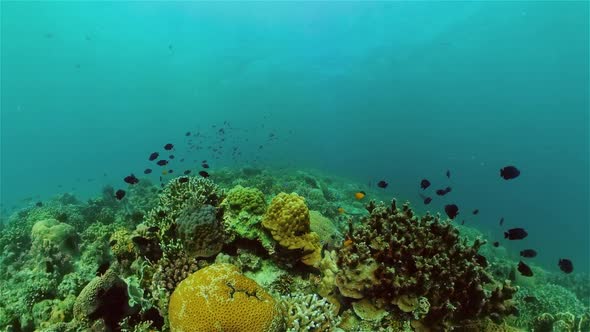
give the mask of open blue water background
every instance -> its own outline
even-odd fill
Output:
[[[476,226],[495,240],[503,236],[497,220],[505,216],[505,227],[525,227],[530,235],[524,242],[505,244],[513,251],[531,247],[540,252],[536,262],[555,270],[558,257],[571,257],[578,270],[589,270],[590,243],[588,58],[588,2],[401,2],[377,3],[344,2],[300,3],[274,2],[244,3],[148,2],[97,3],[75,2],[1,2],[1,199],[5,215],[15,208],[68,191],[84,199],[98,194],[104,184],[122,185],[122,178],[132,172],[139,175],[147,165],[147,155],[169,141],[182,150],[185,131],[215,132],[211,127],[228,121],[233,128],[230,148],[238,145],[242,155],[236,163],[226,152],[211,167],[251,164],[273,167],[314,168],[358,181],[360,191],[367,183],[385,179],[390,183],[386,193],[411,202],[421,210],[418,182],[425,176],[438,188],[450,184],[454,191],[443,199],[435,198],[429,209],[439,211],[450,201],[461,208],[459,219]],[[506,182],[498,176],[500,167],[514,164],[523,171],[520,178]],[[193,153],[186,158],[208,159],[208,153]],[[475,218],[469,212],[477,207],[481,213]],[[451,169],[450,181],[443,173]],[[268,143],[271,132],[277,138]]]

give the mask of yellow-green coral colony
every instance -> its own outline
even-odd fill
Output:
[[[4,250],[0,262],[0,329],[11,331],[162,331],[185,332],[231,331],[237,332],[366,331],[448,331],[466,328],[470,331],[590,331],[589,303],[579,300],[590,293],[588,284],[579,279],[575,282],[535,267],[537,279],[525,279],[514,272],[514,262],[508,257],[495,257],[477,230],[456,225],[438,215],[417,213],[406,203],[371,201],[372,192],[363,193],[362,200],[354,196],[349,183],[317,176],[310,172],[278,173],[247,168],[216,170],[215,180],[187,175],[170,179],[157,195],[155,186],[140,182],[123,199],[142,207],[135,210],[106,196],[86,203],[79,202],[68,196],[28,210],[9,224],[1,233],[0,244]]]

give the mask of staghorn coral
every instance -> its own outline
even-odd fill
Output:
[[[280,331],[282,327],[282,318],[278,315],[279,309],[274,299],[260,287],[257,283],[241,274],[236,266],[221,263],[211,265],[192,274],[178,285],[170,299],[169,308],[170,331],[219,331],[252,332],[271,332]]]
[[[340,270],[336,279],[336,284],[343,295],[352,298],[370,298],[380,307],[405,312],[408,308],[404,306],[424,297],[430,305],[429,311],[420,322],[433,330],[442,330],[455,323],[487,316],[495,316],[513,313],[514,309],[508,301],[516,290],[508,286],[496,287],[491,293],[483,288],[494,280],[485,272],[486,260],[476,252],[483,243],[477,240],[470,246],[462,243],[455,228],[449,223],[428,214],[420,218],[416,217],[407,203],[398,209],[394,199],[388,208],[382,203],[377,206],[372,202],[367,208],[370,215],[364,218],[362,224],[350,234],[352,241],[345,244],[339,252],[338,265]]]
[[[202,205],[194,207],[190,206],[186,207],[176,221],[178,236],[183,245],[184,250],[190,255],[196,257],[209,257],[215,255],[221,250],[224,240],[224,232],[223,223],[217,219],[217,212],[216,208],[210,205]]]
[[[283,316],[285,317],[287,332],[311,331],[318,332],[325,331],[323,332],[335,331],[335,327],[339,324],[340,320],[336,313],[335,307],[326,300],[315,294],[305,294],[300,292],[287,296],[283,296],[281,301]]]
[[[274,197],[266,213],[262,222],[263,227],[269,230],[272,236],[287,253],[291,255],[295,255],[300,261],[307,265],[313,266],[318,264],[321,258],[319,236],[310,230],[310,222],[309,211],[305,203],[304,198],[294,193],[291,194],[281,193]]]

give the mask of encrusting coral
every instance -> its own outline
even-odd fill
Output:
[[[471,246],[462,243],[455,228],[448,222],[443,221],[437,216],[426,215],[420,218],[415,215],[407,203],[398,209],[394,200],[389,208],[382,203],[377,206],[372,202],[367,208],[370,214],[362,220],[362,225],[349,234],[350,240],[346,242],[339,252],[338,263],[340,270],[336,279],[337,286],[344,296],[358,299],[369,298],[379,307],[404,312],[413,311],[417,308],[420,298],[425,298],[430,306],[428,313],[424,314],[419,324],[435,330],[442,330],[453,323],[488,316],[497,317],[515,312],[508,301],[516,290],[506,285],[497,287],[491,292],[485,290],[484,286],[493,282],[492,278],[485,272],[486,260],[476,252],[484,242],[477,241]]]
[[[274,299],[255,282],[241,274],[236,266],[230,264],[216,263],[193,273],[179,284],[170,298],[169,309],[170,328],[172,332],[179,331],[187,332],[194,331],[223,331],[246,332],[276,332],[281,331],[283,323],[282,318],[279,314],[279,308]]]
[[[304,198],[294,193],[291,194],[281,193],[274,197],[269,206],[262,222],[263,227],[269,230],[272,236],[286,252],[285,254],[295,255],[300,261],[307,265],[314,266],[320,263],[321,257],[319,236],[310,230],[310,220],[309,211],[305,203]]]

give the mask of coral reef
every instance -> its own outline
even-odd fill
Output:
[[[218,253],[222,248],[224,241],[224,232],[223,223],[218,218],[216,208],[210,205],[202,205],[194,207],[188,205],[176,220],[178,237],[182,243],[185,251],[190,255],[194,257],[209,257]]]
[[[231,189],[227,194],[223,202],[223,204],[230,210],[241,212],[242,211],[256,215],[263,215],[266,209],[266,204],[263,192],[255,188],[244,187],[239,185]]]
[[[223,197],[223,191],[211,181],[207,179],[199,177],[184,177],[172,179],[164,188],[162,192],[159,196],[159,201],[158,205],[149,211],[144,218],[144,224],[149,228],[156,228],[163,245],[171,242],[174,238],[174,231],[173,227],[177,218],[181,216],[187,206],[197,207],[203,205],[218,206]],[[180,180],[188,178],[187,182]]]
[[[458,322],[489,316],[494,317],[514,313],[514,309],[508,302],[515,290],[507,285],[495,287],[491,293],[483,288],[494,281],[485,271],[486,264],[485,259],[476,252],[484,242],[476,241],[470,246],[462,243],[455,228],[449,223],[428,214],[420,218],[416,216],[407,203],[398,209],[394,199],[391,206],[370,204],[367,208],[370,215],[364,218],[361,226],[355,229],[350,236],[351,240],[339,251],[338,264],[340,270],[336,279],[336,284],[344,296],[358,299],[369,298],[379,307],[406,312],[418,308],[419,298],[426,298],[430,306],[428,313],[421,319],[420,323],[432,329],[439,330]]]
[[[131,315],[131,309],[128,304],[129,300],[126,283],[118,277],[114,270],[109,269],[105,274],[92,280],[80,293],[76,299],[73,309],[73,313],[76,320],[81,324],[88,326],[97,326],[96,323],[109,329],[116,329],[120,321],[126,316]]]
[[[269,230],[272,236],[286,252],[291,255],[295,255],[300,261],[307,265],[313,266],[318,264],[321,258],[319,236],[310,230],[310,222],[309,211],[305,203],[304,198],[294,193],[291,194],[281,193],[274,197],[266,213],[262,222],[263,227]]]
[[[222,330],[226,331],[261,332],[281,331],[283,321],[278,313],[279,308],[274,299],[252,280],[242,275],[236,266],[228,264],[213,264],[192,274],[178,285],[170,299],[169,308],[169,318],[171,331],[213,331]]]
[[[287,332],[312,331],[316,332],[325,331],[325,332],[334,331],[340,320],[338,316],[335,307],[326,300],[315,294],[310,294],[297,293],[282,297],[282,310],[285,321]]]

